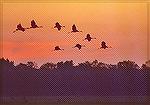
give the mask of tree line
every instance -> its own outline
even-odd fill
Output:
[[[143,64],[140,68],[135,62],[131,61],[125,61],[119,62],[115,65],[103,63],[96,60],[91,62],[87,61],[74,66],[74,64],[73,60],[69,61],[54,63],[46,63],[38,67],[36,63],[34,62],[21,63],[15,66],[13,61],[9,61],[8,59],[1,58],[0,61],[0,78],[1,76],[0,81],[2,86],[1,91],[2,96],[150,96],[150,67],[146,66],[146,64]]]

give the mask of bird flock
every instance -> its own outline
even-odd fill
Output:
[[[22,31],[23,32],[28,29],[37,28],[43,28],[43,26],[38,26],[35,21],[36,20],[32,20],[31,23],[31,27],[27,28],[23,27],[20,22],[19,25],[18,23],[16,30],[12,32],[15,33],[17,31]],[[78,30],[75,24],[72,25],[72,29],[69,33],[68,31],[68,35],[70,33],[83,32],[80,30]],[[55,28],[59,31],[66,26],[62,26],[59,22],[56,22],[54,27],[52,28]],[[102,41],[100,45],[100,48],[97,49],[101,49],[112,48],[107,46],[105,41]],[[92,38],[90,34],[87,34],[85,39],[82,41],[86,40],[90,42],[92,39],[96,39],[97,38]],[[85,45],[77,44],[73,47],[71,48],[73,48],[77,47],[80,51],[82,47],[85,47]],[[65,50],[59,47],[59,46],[55,46],[54,50],[52,51]]]

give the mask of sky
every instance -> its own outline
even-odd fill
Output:
[[[15,61],[16,64],[19,64],[20,62],[25,63],[28,61],[35,61],[39,65],[44,64],[42,63],[52,62],[56,63],[60,61],[72,60],[76,63],[98,60],[98,61],[110,64],[115,64],[120,61],[129,60],[133,61],[140,65],[144,63],[148,60],[147,48],[147,18],[147,3],[113,3],[109,2],[105,3],[101,2],[102,3],[74,2],[47,2],[49,3],[42,2],[38,3],[16,2],[4,2],[3,5],[3,23],[2,25],[3,45],[2,49],[3,53],[2,57]],[[18,31],[14,33],[13,32],[18,24],[21,23],[23,27],[30,27],[31,20],[35,20],[38,26],[43,26],[43,28],[26,30],[25,32]],[[68,34],[71,30],[72,24],[75,24],[79,30],[84,31],[81,33],[72,33]],[[56,29],[53,28],[56,22],[58,22],[65,26],[60,32]],[[98,49],[102,41],[106,41],[107,45],[113,47],[106,49]],[[89,34],[97,39],[93,40],[90,42],[82,40],[86,37],[86,34]],[[81,52],[76,48],[71,48],[79,43],[86,46],[81,49]],[[59,46],[65,50],[62,51],[53,51],[55,46]]]

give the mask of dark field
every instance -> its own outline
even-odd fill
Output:
[[[34,97],[26,98],[18,97],[14,97],[13,99],[8,98],[2,99],[2,103],[0,105],[150,105],[150,99],[149,101],[148,97],[104,97],[106,98],[102,97],[101,98],[99,97],[91,97],[85,96],[87,97]]]
[[[3,105],[150,105],[150,103],[8,103],[6,104],[0,104]]]

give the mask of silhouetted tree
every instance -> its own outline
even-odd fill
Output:
[[[37,63],[29,61],[29,63],[28,61],[26,65],[31,68],[38,68]]]
[[[29,67],[25,64],[21,63],[17,65],[16,68],[18,70],[27,70],[28,68]]]
[[[12,66],[14,66],[14,61],[9,61],[9,59],[6,59],[6,60],[3,58],[1,58],[0,61],[0,67],[7,65],[7,67]]]
[[[119,62],[117,65],[119,69],[130,70],[135,69],[139,69],[139,67],[135,62],[131,61],[128,60],[128,61]]]
[[[99,70],[108,70],[109,69],[109,65],[101,62],[99,62],[97,66]]]
[[[70,61],[62,62],[58,62],[57,65],[57,69],[63,71],[68,71],[73,69],[74,68],[73,64],[74,65],[72,60]]]
[[[70,61],[68,61],[64,62],[64,67],[69,69],[73,68],[73,64],[74,65],[72,60]]]
[[[63,68],[63,64],[64,64],[62,61],[57,63],[57,67],[58,69],[62,69]]]
[[[42,70],[46,70],[44,69],[49,70],[50,69],[51,70],[56,68],[56,64],[52,63],[45,63],[47,64],[43,64],[40,68]]]
[[[98,65],[98,61],[96,60],[94,60],[91,64],[92,67],[97,67]]]
[[[81,63],[78,64],[79,68],[87,69],[87,70],[92,68],[91,64],[92,65],[90,62],[86,61],[87,62]]]
[[[145,62],[145,65],[148,67],[150,67],[150,60],[149,60]]]

